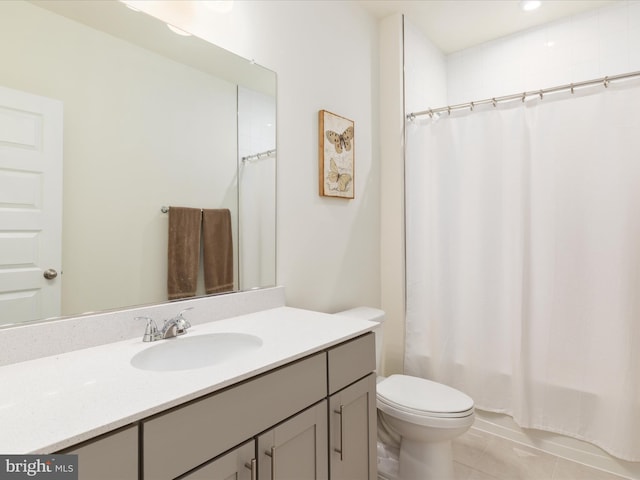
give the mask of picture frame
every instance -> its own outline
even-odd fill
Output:
[[[325,110],[319,110],[319,194],[323,196],[350,199],[355,199],[355,130],[354,121]]]

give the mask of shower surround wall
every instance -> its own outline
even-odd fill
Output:
[[[577,15],[444,56],[408,22],[404,23],[405,113],[545,88],[640,70],[640,1],[621,1],[612,6]],[[640,478],[640,464],[620,461],[589,444],[555,434],[521,429],[508,416],[478,411],[476,427],[587,464],[636,479]],[[442,77],[447,79],[443,88]]]
[[[597,9],[538,27],[448,55],[447,60],[447,104],[461,103],[550,87],[640,70],[640,1],[620,1],[610,7]]]

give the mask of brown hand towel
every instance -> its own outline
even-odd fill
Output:
[[[226,209],[204,209],[203,214],[203,244],[205,288],[207,294],[223,292],[232,290],[234,282],[233,275],[233,250],[231,220],[230,210]]]
[[[168,255],[168,296],[169,300],[195,296],[197,285],[202,217],[201,209],[171,206],[169,210]]]

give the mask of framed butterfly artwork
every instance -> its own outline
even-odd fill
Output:
[[[351,199],[355,198],[354,183],[355,163],[354,122],[348,119],[324,110],[319,110],[319,195]]]

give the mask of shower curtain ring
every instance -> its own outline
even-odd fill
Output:
[[[570,86],[571,94],[574,94],[574,85],[572,82]]]
[[[608,76],[605,76],[604,79],[603,84],[605,88],[608,88],[610,80],[609,82],[609,80]]]
[[[433,110],[431,109],[428,110],[428,115],[429,115],[432,120],[433,118]]]
[[[542,101],[543,97],[543,90],[540,90],[539,93],[540,98]]]
[[[492,98],[492,103],[493,107],[496,107],[497,106],[497,102],[495,98],[496,97]]]
[[[526,98],[526,92],[523,92],[521,100],[522,100],[522,103],[524,103]]]
[[[447,106],[447,111],[448,115],[451,115],[451,107],[449,106]]]
[[[474,109],[474,102],[470,102],[470,110],[473,111]]]

